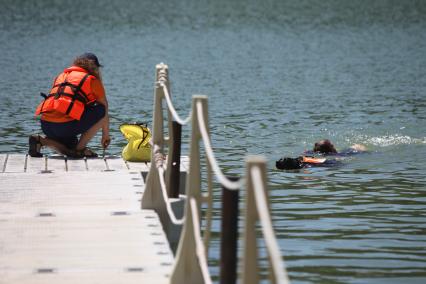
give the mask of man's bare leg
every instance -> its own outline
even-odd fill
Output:
[[[81,135],[80,139],[76,147],[76,150],[79,151],[83,150],[87,145],[88,143],[95,135],[104,125],[107,121],[106,117],[104,117],[91,127],[91,128]]]
[[[72,153],[71,150],[64,145],[56,141],[46,137],[40,136],[40,142],[42,146],[46,146],[53,149],[54,150],[61,154],[69,156],[73,154]]]

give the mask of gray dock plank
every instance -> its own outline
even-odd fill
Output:
[[[67,166],[65,162],[65,157],[63,156],[56,155],[54,156],[50,156],[48,157],[47,168],[48,170],[58,172],[62,172],[66,171],[66,168]]]
[[[107,169],[106,164],[104,159],[100,157],[96,158],[93,158],[87,159],[87,166],[89,171],[104,171]]]
[[[26,160],[26,155],[18,154],[8,154],[6,165],[4,172],[12,173],[15,172],[24,172],[25,168]]]
[[[31,173],[36,173],[45,170],[45,158],[43,157],[34,157],[28,156],[27,159],[26,172]]]
[[[114,269],[112,268],[108,270],[94,269],[89,271],[82,269],[77,273],[74,271],[64,270],[53,270],[53,273],[36,273],[36,271],[24,271],[24,276],[17,278],[12,275],[8,275],[3,279],[4,283],[35,284],[58,283],[66,284],[87,283],[118,284],[116,283],[168,283],[169,281],[168,277],[161,275],[157,276],[145,275],[144,270],[141,272],[127,272],[126,269]],[[97,272],[96,280],[94,283],[93,275],[93,271]]]
[[[0,173],[4,172],[5,166],[6,166],[5,164],[7,160],[7,154],[0,154]]]
[[[103,171],[107,170],[122,171],[132,170],[130,171],[148,172],[151,164],[150,162],[130,162],[124,161],[120,156],[109,156],[104,158],[98,157],[99,158],[79,159],[65,158],[64,156],[58,155],[52,155],[47,157],[47,168],[45,157],[39,158],[35,158],[21,154],[0,154],[0,173],[7,172],[9,173],[20,172],[36,173],[42,171],[46,171],[63,172],[67,171],[71,172],[76,171]],[[188,167],[189,159],[187,156],[182,156],[180,171],[187,171]]]
[[[67,166],[67,171],[71,171],[69,172],[76,171],[87,171],[86,159],[72,159],[68,158],[66,162]]]
[[[140,162],[130,162],[128,161],[126,162],[130,170],[135,171],[148,172],[149,170],[150,163]]]
[[[48,167],[51,172],[44,173],[44,158],[27,158],[27,172],[24,173],[25,155],[12,155],[12,163],[5,168],[12,172],[1,173],[0,184],[0,249],[0,283],[157,283],[168,283],[173,263],[173,256],[157,215],[153,210],[140,210],[141,187],[144,183],[140,175],[129,170],[122,159],[106,159],[116,171],[101,171],[102,165],[103,159],[88,159],[88,171],[84,165],[84,160],[67,160],[69,172],[65,172],[65,162],[63,157],[48,157]],[[2,155],[3,162],[7,155]]]
[[[110,170],[117,170],[115,171],[124,170],[128,170],[128,168],[126,164],[122,158],[121,157],[117,157],[111,156],[109,157],[107,157],[107,163]]]

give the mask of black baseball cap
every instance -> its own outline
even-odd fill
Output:
[[[88,52],[83,54],[77,57],[79,58],[93,60],[95,63],[97,67],[102,67],[104,66],[100,64],[98,59],[96,55],[93,53]]]

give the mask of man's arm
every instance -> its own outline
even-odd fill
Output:
[[[110,140],[109,129],[109,119],[108,102],[106,98],[106,96],[103,97],[98,99],[97,102],[105,106],[105,117],[103,118],[102,131],[102,136],[101,143],[104,148],[106,148],[109,146],[111,139]]]

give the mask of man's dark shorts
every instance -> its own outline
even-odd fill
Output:
[[[64,145],[70,149],[74,149],[79,141],[77,136],[85,132],[102,119],[105,115],[105,107],[101,104],[98,104],[90,106],[86,106],[85,110],[82,115],[80,120],[74,120],[69,122],[59,123],[49,122],[41,120],[41,126],[42,130],[47,137],[56,141]]]

